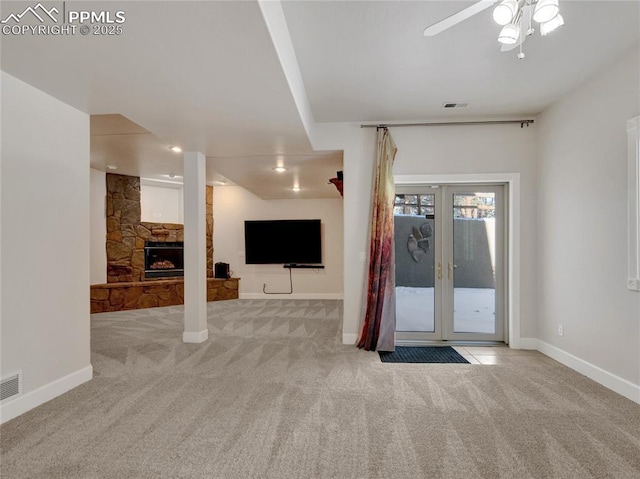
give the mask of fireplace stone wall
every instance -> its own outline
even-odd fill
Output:
[[[169,242],[184,241],[184,228],[182,224],[141,222],[140,178],[131,176],[106,173],[106,218],[107,234],[106,243],[107,265],[107,283],[144,281],[144,249],[145,241]],[[207,185],[206,198],[207,277],[213,278],[213,187]]]

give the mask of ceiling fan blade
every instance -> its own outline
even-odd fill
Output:
[[[434,36],[449,28],[450,28],[480,12],[490,7],[500,0],[480,0],[472,5],[446,18],[427,27],[423,32],[423,36]]]

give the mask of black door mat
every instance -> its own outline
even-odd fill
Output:
[[[396,347],[395,352],[379,352],[380,358],[382,362],[397,363],[464,363],[469,364],[469,362],[454,349],[450,346],[434,347]]]

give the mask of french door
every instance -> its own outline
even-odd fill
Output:
[[[462,340],[505,341],[505,230],[504,185],[421,185],[421,186],[397,186],[394,209],[396,265],[396,338],[399,342],[433,340]]]

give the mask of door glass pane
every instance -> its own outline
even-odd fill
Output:
[[[420,197],[420,205],[423,206],[433,206],[434,204],[435,199],[435,195],[431,194],[422,194],[424,195],[419,195]]]
[[[435,216],[435,208],[431,206],[432,207],[421,207],[420,210],[421,215],[425,215],[425,216],[429,215],[433,217]],[[433,219],[435,218],[430,218]]]
[[[494,334],[496,330],[496,256],[495,193],[470,193],[453,193],[453,263],[448,266],[453,277],[454,314],[453,327],[455,333],[487,333]]]
[[[416,206],[405,206],[404,209],[404,214],[409,215],[418,215],[418,207]]]
[[[434,194],[407,195],[397,194],[395,203],[405,206],[394,208],[395,235],[396,279],[396,330],[407,332],[435,332],[434,324],[435,294],[434,290],[435,282],[435,221],[434,210],[435,198]]]

